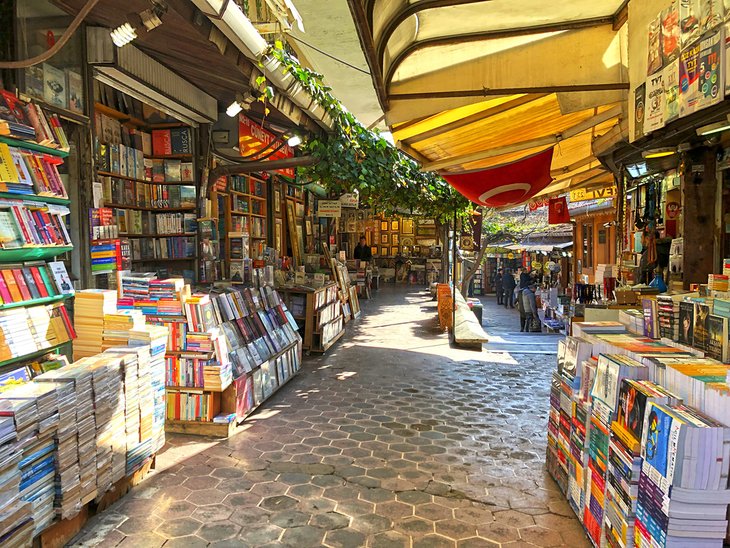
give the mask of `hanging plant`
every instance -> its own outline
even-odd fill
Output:
[[[331,93],[331,89],[324,84],[322,75],[302,66],[297,59],[285,51],[281,43],[277,42],[270,52],[325,111],[333,119],[333,132],[311,137],[302,145],[302,152],[313,157],[318,161],[310,167],[298,168],[299,177],[319,182],[334,194],[359,190],[361,202],[387,214],[413,212],[442,221],[450,220],[454,215],[465,216],[471,211],[471,203],[457,192],[442,178],[433,172],[422,173],[418,164],[391,144],[377,131],[372,131],[363,126]]]

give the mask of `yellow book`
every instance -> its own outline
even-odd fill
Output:
[[[9,147],[6,143],[0,143],[0,181],[4,182],[19,183],[20,179]]]

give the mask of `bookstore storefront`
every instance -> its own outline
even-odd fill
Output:
[[[300,370],[303,351],[326,352],[343,334],[347,323],[360,315],[358,283],[339,254],[329,254],[327,233],[320,227],[313,194],[297,183],[293,169],[250,172],[236,169],[241,157],[296,158],[296,151],[286,144],[291,136],[319,130],[322,121],[296,108],[283,93],[270,105],[257,100],[232,116],[223,113],[243,89],[255,90],[256,68],[219,53],[235,46],[220,36],[217,49],[192,23],[195,14],[175,14],[161,26],[143,37],[145,52],[131,44],[114,46],[107,27],[80,26],[58,53],[22,70],[3,70],[0,109],[0,415],[1,486],[8,495],[0,500],[0,511],[9,518],[0,525],[0,540],[11,545],[28,545],[35,538],[70,538],[94,509],[105,507],[146,476],[170,432],[224,437]],[[74,19],[49,1],[17,2],[16,58],[36,57],[57,42]],[[165,57],[165,50],[181,36],[188,36],[186,63]],[[217,167],[233,168],[211,179]],[[125,19],[124,7],[108,10]],[[86,23],[109,24],[92,16]]]

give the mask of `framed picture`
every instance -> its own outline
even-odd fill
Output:
[[[275,219],[275,249],[280,253],[282,253],[283,227],[283,224],[281,219]]]
[[[418,245],[414,246],[413,245],[413,250],[414,254],[420,254],[421,250],[420,246]]]
[[[397,220],[392,220],[390,224],[390,230],[394,232],[398,232],[399,230],[399,221]]]
[[[388,221],[381,221],[380,226],[380,230],[383,231],[388,231],[389,224]]]
[[[376,246],[371,246],[371,253],[373,256],[378,255],[378,247]]]
[[[386,247],[381,247],[380,254],[380,256],[384,257],[388,256],[388,248]]]
[[[399,251],[399,247],[397,246],[392,246],[391,249],[391,255],[394,256],[398,255]]]
[[[435,239],[421,238],[420,238],[416,241],[418,241],[419,245],[425,247],[429,247],[437,244]]]
[[[279,189],[275,189],[274,192],[274,197],[275,213],[280,215],[281,211],[281,193]]]
[[[391,235],[391,244],[396,245],[400,244],[399,243],[399,234],[395,233]]]
[[[413,219],[402,219],[401,233],[405,235],[413,235],[414,233],[414,223]]]
[[[380,243],[383,244],[389,244],[389,235],[386,233],[381,233],[380,239]]]
[[[313,232],[312,227],[312,223],[311,219],[307,219],[305,220],[306,230],[306,235],[308,236],[312,236]]]

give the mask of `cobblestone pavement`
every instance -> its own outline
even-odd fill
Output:
[[[79,546],[213,546],[448,547],[589,546],[580,525],[544,470],[545,430],[549,400],[549,377],[554,355],[476,352],[450,348],[446,336],[437,331],[434,304],[426,294],[382,289],[374,300],[363,303],[363,316],[330,355],[307,360],[305,368],[232,438],[221,442],[186,436],[172,436],[167,449],[158,459],[158,471],[111,508],[93,518],[72,544]]]

